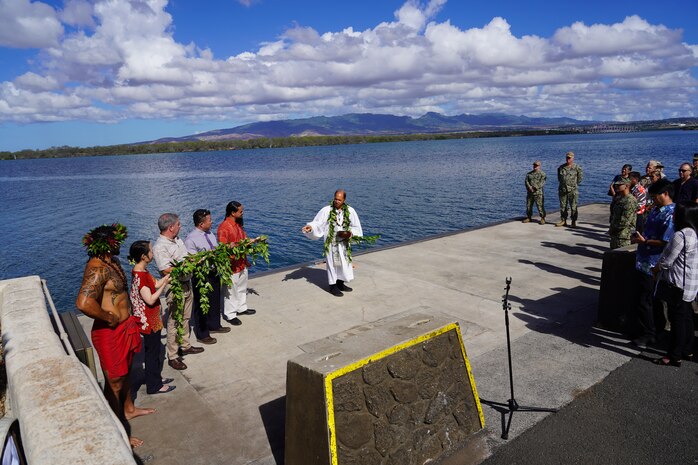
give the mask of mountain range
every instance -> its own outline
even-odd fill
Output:
[[[419,134],[522,129],[543,129],[595,124],[595,121],[583,121],[565,117],[553,118],[517,116],[495,113],[489,113],[477,115],[466,114],[447,116],[433,112],[429,112],[418,118],[385,114],[351,114],[330,117],[322,116],[299,119],[257,122],[226,129],[220,129],[187,136],[163,138],[149,143],[180,142],[188,141],[243,140],[261,138],[271,138],[317,136],[367,135]]]

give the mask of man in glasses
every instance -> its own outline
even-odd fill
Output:
[[[674,190],[674,202],[677,203],[688,201],[692,202],[696,202],[698,198],[698,181],[692,175],[692,169],[691,165],[687,163],[683,163],[679,169],[679,178],[673,182]]]
[[[577,204],[578,206],[578,185],[581,184],[583,177],[583,172],[581,167],[574,163],[574,152],[567,152],[566,157],[566,162],[558,167],[558,175],[559,187],[558,191],[560,203],[561,220],[554,225],[557,227],[567,226],[568,208],[571,220],[571,227],[575,228],[578,215]]]

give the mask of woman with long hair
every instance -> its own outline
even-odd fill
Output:
[[[160,311],[159,297],[171,279],[169,274],[156,281],[146,268],[153,259],[153,252],[149,241],[136,241],[131,245],[128,258],[130,263],[134,265],[132,272],[132,282],[130,294],[134,316],[139,319],[139,328],[144,340],[144,349],[146,390],[148,394],[157,394],[171,392],[176,387],[166,384],[174,381],[171,379],[163,379],[161,375],[163,363],[160,358],[161,346],[161,331],[163,327]]]
[[[682,359],[692,359],[694,332],[692,302],[698,293],[698,236],[696,232],[698,228],[698,204],[691,202],[676,203],[673,220],[675,233],[663,252],[654,270],[659,276],[657,292],[667,302],[669,318],[671,325],[669,348],[666,356],[656,359],[654,363],[666,366],[680,366]]]

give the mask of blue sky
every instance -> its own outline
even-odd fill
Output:
[[[0,151],[65,145],[82,146],[106,145],[185,135],[257,121],[364,112],[418,116],[430,110],[448,114],[496,112],[534,116],[566,116],[580,119],[633,120],[698,115],[698,2],[694,0],[576,1],[425,1],[211,0],[199,3],[186,0],[58,1],[0,0]]]

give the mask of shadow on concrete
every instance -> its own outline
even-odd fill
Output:
[[[596,249],[603,253],[609,250],[609,247],[595,244],[590,244],[578,243],[575,245],[579,246],[583,246],[589,248]],[[609,240],[610,242],[610,237]]]
[[[525,322],[527,327],[539,333],[550,334],[567,340],[583,347],[597,347],[630,357],[636,356],[637,351],[633,349],[630,343],[622,333],[595,327],[597,312],[595,304],[598,300],[599,290],[582,286],[578,286],[571,289],[555,289],[557,293],[541,300],[522,299],[510,294],[509,300],[518,304],[520,312],[514,313],[513,316]],[[577,303],[572,311],[564,312],[556,311],[561,308],[570,307],[570,302]]]
[[[576,280],[578,280],[586,284],[597,286],[600,285],[600,278],[571,270],[542,262],[535,262],[528,260],[520,259],[518,263],[528,264],[536,267],[542,270],[553,274],[566,276]]]
[[[543,241],[541,244],[543,247],[552,248],[571,255],[575,255],[584,256],[595,259],[602,259],[603,255],[601,252],[591,250],[587,245],[577,245],[573,246],[565,244],[554,242]]]
[[[605,232],[608,228],[607,224],[602,232],[596,229],[586,228],[575,228],[573,234],[577,236],[590,239],[608,243],[610,244],[610,236]]]
[[[260,413],[274,459],[277,465],[284,465],[285,437],[285,427],[286,395],[278,398],[260,406],[259,409]]]
[[[312,267],[304,267],[295,270],[287,274],[281,281],[304,279],[309,283],[313,284],[323,289],[325,289],[327,285],[327,274],[326,270]]]

